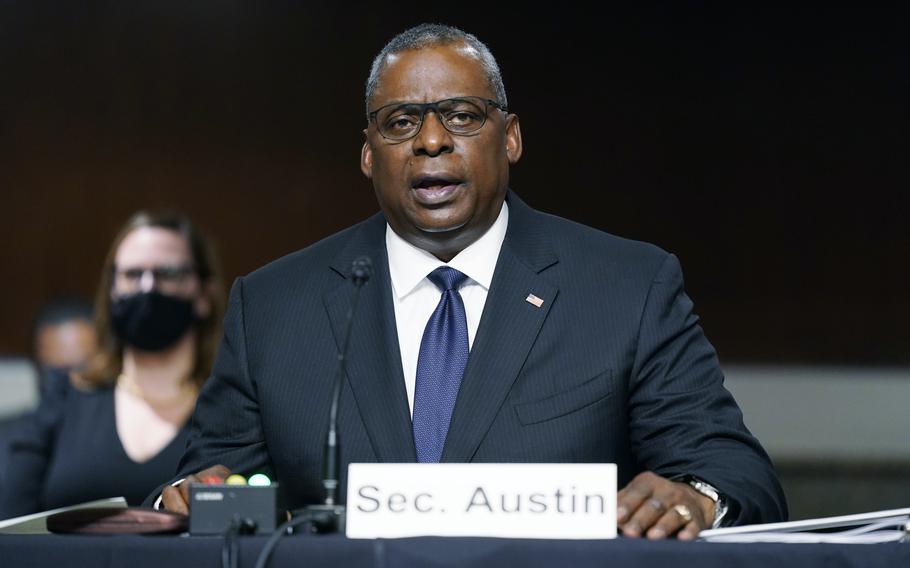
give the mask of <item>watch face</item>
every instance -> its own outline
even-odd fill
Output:
[[[722,525],[722,520],[726,515],[728,508],[725,500],[718,490],[709,484],[693,477],[689,479],[689,483],[695,490],[709,498],[714,502],[714,519],[712,524],[712,528],[716,528]]]
[[[719,501],[719,492],[714,488],[708,484],[704,482],[695,480],[691,483],[692,487],[702,494],[717,502]]]

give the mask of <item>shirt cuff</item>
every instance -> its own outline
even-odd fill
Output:
[[[162,508],[163,493],[158,496],[153,505],[153,509],[157,510],[161,510]],[[170,484],[171,487],[175,487],[181,484],[186,478],[182,478],[177,480]]]

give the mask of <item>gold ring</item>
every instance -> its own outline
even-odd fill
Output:
[[[672,508],[683,520],[687,525],[692,519],[692,515],[690,509],[686,505],[678,504]]]

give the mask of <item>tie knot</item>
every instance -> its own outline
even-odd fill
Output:
[[[453,268],[446,266],[441,266],[430,273],[427,278],[442,291],[457,290],[467,278],[465,274]]]

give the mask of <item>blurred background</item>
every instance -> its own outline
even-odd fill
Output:
[[[910,349],[908,284],[910,113],[910,20],[897,3],[846,7],[709,2],[647,2],[602,6],[595,12],[568,5],[415,4],[221,0],[205,2],[85,2],[0,0],[0,266],[4,282],[0,299],[0,355],[10,359],[30,355],[35,314],[53,297],[93,295],[107,248],[119,226],[138,208],[184,211],[214,239],[229,280],[375,213],[376,201],[358,166],[364,118],[363,87],[372,57],[394,34],[424,20],[459,25],[488,44],[501,65],[512,111],[520,115],[526,153],[512,175],[512,187],[534,207],[627,237],[652,242],[680,256],[690,293],[752,428],[770,451],[783,477],[794,518],[910,506]]]

